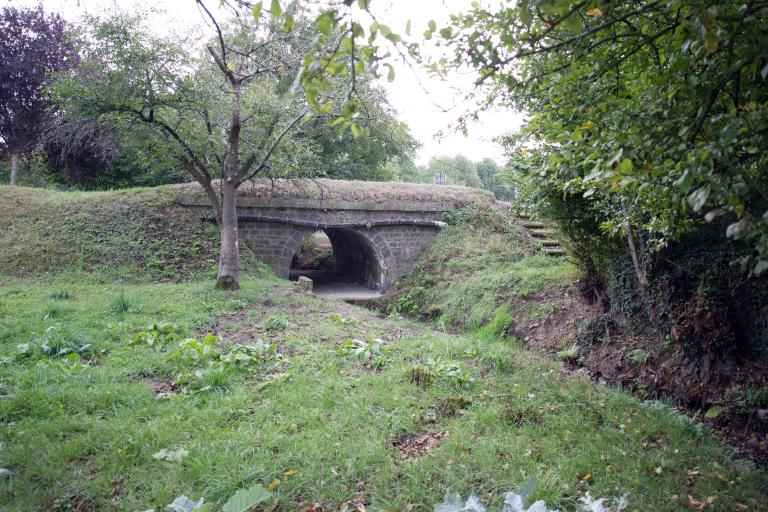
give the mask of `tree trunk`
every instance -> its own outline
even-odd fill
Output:
[[[649,318],[653,323],[656,333],[660,338],[662,337],[661,328],[658,315],[655,308],[650,291],[650,285],[646,271],[639,251],[637,242],[633,233],[631,225],[627,222],[627,239],[631,257],[635,271],[637,277],[641,295]]]
[[[220,230],[221,236],[219,271],[216,288],[222,290],[239,290],[239,236],[236,206],[237,198],[237,188],[239,184],[239,147],[241,126],[240,111],[241,96],[240,92],[241,84],[239,80],[231,78],[233,100],[227,151],[223,165],[223,178],[221,182],[222,201]]]
[[[237,213],[236,208],[237,184],[233,182],[228,182],[224,179],[221,184],[222,194],[222,202],[220,232],[221,237],[219,269],[216,288],[223,290],[239,290],[239,239]]]
[[[18,171],[20,155],[18,151],[15,150],[11,152],[11,161],[10,184],[12,186],[16,186],[18,183]]]

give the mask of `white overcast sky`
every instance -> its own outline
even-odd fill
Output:
[[[451,132],[448,127],[469,107],[463,103],[464,94],[472,88],[473,75],[456,73],[445,82],[420,70],[412,71],[410,67],[402,64],[396,66],[396,80],[391,83],[383,83],[391,103],[397,111],[399,119],[405,122],[422,145],[417,155],[417,163],[424,164],[433,156],[462,154],[475,161],[488,157],[503,163],[503,151],[492,139],[517,128],[522,123],[522,115],[508,111],[485,112],[477,123],[471,124],[468,136]],[[160,31],[170,30],[181,32],[206,30],[193,0],[41,0],[45,10],[58,12],[69,20],[75,20],[84,13],[96,13],[114,5],[128,9],[135,6],[154,7],[163,11],[152,24]],[[412,35],[422,34],[431,18],[439,25],[448,21],[449,14],[469,8],[472,0],[372,0],[372,10],[380,21],[389,25],[397,32],[403,33],[407,21],[412,20]],[[0,0],[0,5],[29,6],[36,5],[39,0]],[[446,132],[442,138],[435,137],[439,130]],[[219,2],[211,0],[210,5],[215,8]]]

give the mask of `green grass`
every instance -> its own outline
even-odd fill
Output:
[[[499,509],[502,495],[534,475],[538,482],[534,496],[566,511],[576,510],[578,497],[587,491],[600,496],[628,493],[631,510],[675,511],[688,508],[688,495],[699,501],[716,495],[709,511],[760,510],[766,502],[767,476],[750,463],[733,459],[730,452],[697,424],[663,404],[641,402],[616,389],[602,387],[565,372],[563,367],[495,336],[451,335],[411,321],[377,318],[364,309],[300,294],[280,281],[243,278],[241,291],[231,294],[214,292],[211,280],[160,284],[109,284],[67,280],[47,284],[8,277],[0,290],[0,462],[12,475],[0,481],[0,508],[11,510],[72,510],[75,506],[129,511],[161,506],[181,494],[221,502],[237,490],[257,483],[277,485],[269,510],[305,510],[315,501],[334,511],[344,502],[362,498],[369,510],[432,510],[447,491],[479,494],[485,503]],[[153,346],[128,343],[153,322],[171,322],[182,337],[198,337],[216,329],[218,350],[263,339],[277,348],[262,365],[243,370],[208,367],[208,363],[180,354],[175,342]],[[426,365],[429,359],[460,363],[473,378],[467,383],[445,376],[422,388],[409,380],[413,365]],[[360,359],[339,354],[345,338],[375,338],[385,339],[383,368],[370,368]],[[449,433],[436,448],[405,461],[392,443],[421,430]],[[179,463],[156,459],[153,453],[183,449],[189,452]],[[508,320],[509,311],[492,309],[495,329]],[[112,307],[119,296],[129,297],[130,308]],[[169,386],[173,380],[178,387],[156,394],[158,382]],[[271,318],[280,318],[282,329],[271,329]],[[693,471],[691,487],[681,483]],[[69,297],[53,296],[65,288]]]
[[[473,209],[469,207],[454,212],[455,223],[442,230],[417,264],[387,296],[388,309],[435,320],[444,327],[465,327],[478,330],[493,320],[500,306],[506,305],[512,315],[525,312],[517,308],[532,307],[537,293],[562,289],[570,286],[578,275],[576,268],[565,260],[545,255],[524,236],[523,229],[514,218],[491,209]]]
[[[215,224],[200,222],[198,214],[175,204],[177,189],[172,186],[141,188],[104,192],[65,192],[32,188],[0,186],[0,263],[0,277],[32,277],[49,280],[60,280],[64,274],[73,282],[81,279],[92,280],[134,282],[180,281],[214,274],[218,257],[218,233]],[[242,255],[244,268],[250,272],[266,271],[245,248]],[[53,295],[67,294],[69,289],[51,291]],[[65,295],[50,298],[67,299]]]

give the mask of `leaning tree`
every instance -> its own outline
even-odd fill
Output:
[[[55,14],[46,15],[40,3],[36,8],[28,9],[5,7],[0,13],[0,154],[9,153],[11,158],[10,185],[17,185],[19,159],[22,154],[32,148],[40,131],[47,106],[44,89],[52,73],[63,69],[72,64],[77,55],[69,41],[66,24],[62,18]]]

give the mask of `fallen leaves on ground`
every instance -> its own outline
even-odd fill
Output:
[[[425,430],[421,430],[415,433],[405,436],[397,440],[393,443],[395,447],[400,453],[401,458],[408,459],[418,457],[430,450],[438,446],[442,439],[450,434],[448,431],[438,432],[433,432]]]

